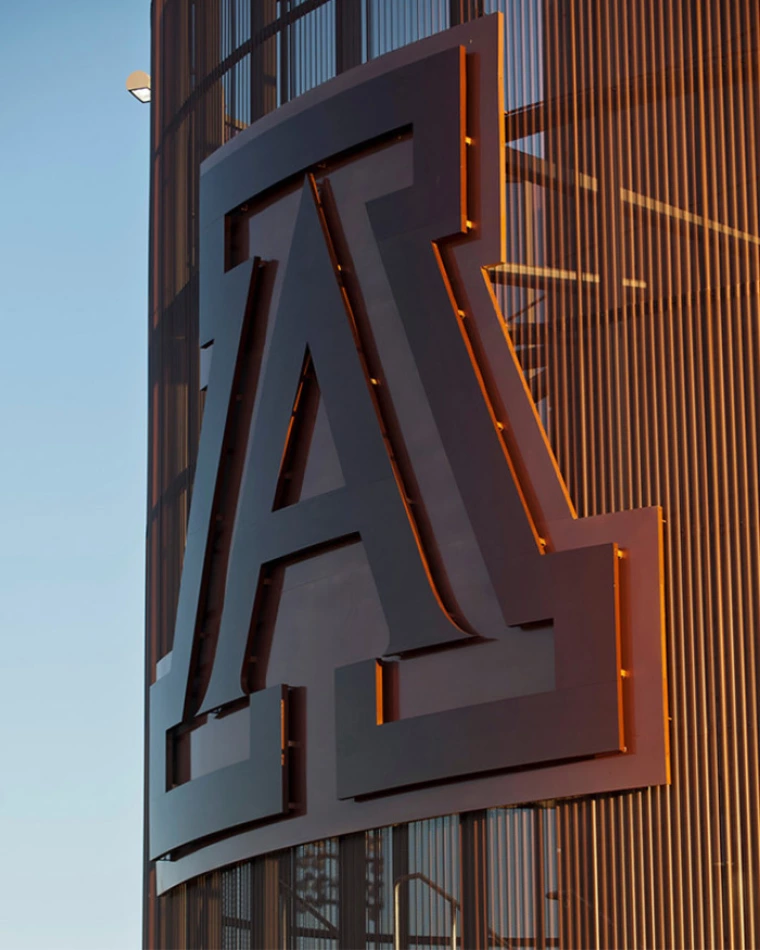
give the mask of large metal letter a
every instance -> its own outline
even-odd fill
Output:
[[[242,134],[205,167],[202,192],[201,345],[214,343],[170,666],[150,690],[150,851],[177,881],[208,867],[309,840],[433,815],[667,780],[662,651],[660,512],[656,509],[577,519],[491,289],[487,268],[504,260],[505,179],[500,25],[488,17],[368,64],[294,101]],[[370,637],[359,613],[346,613],[331,629],[328,610],[306,609],[282,623],[296,652],[323,659],[321,679],[285,651],[276,667],[270,656],[284,572],[350,549],[360,558],[381,617]],[[317,494],[283,498],[293,444],[315,379],[342,479]],[[514,636],[530,650],[543,635],[552,638],[547,678],[533,689],[508,689],[488,661]],[[211,768],[192,752],[233,717],[246,724],[247,750]],[[397,702],[410,683],[418,683],[425,702]],[[433,668],[466,685],[453,699]],[[447,477],[437,482],[422,454],[429,448]],[[488,599],[491,622],[486,631],[472,607]],[[351,652],[333,649],[342,636]]]

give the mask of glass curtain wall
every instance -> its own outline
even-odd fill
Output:
[[[497,0],[153,0],[153,56],[147,657],[146,680],[150,684],[171,643],[202,404],[198,378],[197,198],[200,161],[255,119],[345,69],[467,19],[499,10],[505,15],[507,260],[490,271],[499,304],[577,511],[581,517],[659,503],[666,514],[666,619],[673,775],[672,786],[425,822],[312,845],[204,876],[156,899],[153,872],[147,869],[146,945],[159,947],[348,946],[452,946],[466,947],[748,947],[760,945],[756,630],[760,611],[760,489],[758,411],[760,232],[758,194],[760,19],[752,0]]]

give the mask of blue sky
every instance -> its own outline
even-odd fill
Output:
[[[107,950],[140,947],[141,914],[143,593],[146,448],[146,350],[149,111],[124,91],[125,78],[135,68],[149,69],[149,0],[0,0],[0,312],[2,377],[0,479],[0,946],[5,950]]]

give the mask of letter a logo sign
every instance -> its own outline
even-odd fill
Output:
[[[506,262],[504,233],[512,211],[506,201],[501,24],[491,16],[426,40],[343,75],[258,122],[205,163],[201,189],[201,344],[210,367],[171,659],[150,690],[150,851],[186,876],[229,860],[302,842],[442,813],[667,782],[668,778],[663,656],[661,516],[656,508],[577,518],[546,438],[529,380],[523,373],[494,293],[492,275]]]

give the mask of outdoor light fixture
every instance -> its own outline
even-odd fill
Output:
[[[150,76],[143,71],[137,71],[131,72],[126,81],[126,90],[141,102],[146,103],[150,101],[151,97],[151,87]]]

